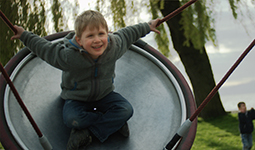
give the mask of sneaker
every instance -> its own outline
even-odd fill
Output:
[[[118,130],[119,133],[125,137],[129,137],[130,134],[129,129],[127,122]]]
[[[90,135],[88,130],[86,129],[82,130],[72,129],[67,145],[67,150],[78,150],[80,146],[81,147],[85,147],[89,145],[92,141],[92,137]]]

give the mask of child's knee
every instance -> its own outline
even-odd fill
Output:
[[[123,112],[127,118],[128,119],[133,116],[133,112],[134,112],[133,108],[131,104],[127,104],[127,106],[126,104],[124,108],[125,112],[124,110]]]
[[[132,116],[134,111],[132,106],[131,104],[129,109],[130,117]]]

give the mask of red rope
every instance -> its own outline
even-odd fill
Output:
[[[0,69],[2,73],[2,74],[9,85],[11,89],[19,104],[23,110],[31,124],[32,124],[33,127],[39,137],[42,137],[43,135],[37,125],[29,112],[27,108],[23,102],[15,87],[9,77],[6,71],[0,62]],[[12,24],[8,19],[2,12],[0,9],[0,15],[3,20],[8,26],[16,35],[17,31]]]
[[[19,104],[23,110],[27,117],[30,122],[35,130],[38,136],[41,137],[43,136],[40,130],[32,117],[27,108],[23,102],[15,87],[9,77],[6,71],[3,67],[1,63],[0,64],[0,70],[2,73],[2,74],[7,82],[9,84],[10,88],[11,89]]]
[[[250,51],[252,49],[255,44],[255,38],[253,41],[242,54],[229,70],[221,80],[213,89],[208,95],[205,99],[200,105],[194,113],[190,118],[190,121],[193,121],[207,104],[213,97],[217,92],[218,90],[224,83],[228,78],[241,62]]]
[[[8,19],[3,13],[0,9],[0,15],[3,20],[12,31],[16,34],[17,34],[17,31],[15,27],[14,29],[14,27],[10,21]]]
[[[228,78],[241,62],[244,58],[249,52],[255,44],[255,39],[247,48],[235,63],[229,70],[219,83],[218,83],[208,95],[204,101],[201,104],[190,118],[190,121],[193,121],[196,117],[202,110],[213,97],[217,92],[218,90]],[[181,12],[182,11],[198,0],[191,0],[185,4],[174,11],[166,16],[158,22],[157,26],[158,26],[164,22],[170,19]]]
[[[188,7],[192,4],[196,2],[197,1],[199,0],[190,0],[190,1],[186,3],[182,6],[177,9],[163,18],[164,19],[159,20],[158,24],[156,25],[157,27],[165,21],[169,20],[170,19],[181,12],[182,11]]]

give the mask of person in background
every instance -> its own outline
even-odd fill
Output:
[[[251,108],[251,110],[247,111],[246,104],[243,102],[239,102],[238,105],[239,112],[238,114],[239,126],[239,130],[240,132],[243,145],[243,150],[250,150],[252,147],[253,146],[252,133],[254,129],[253,121],[255,118],[255,112],[254,108]]]

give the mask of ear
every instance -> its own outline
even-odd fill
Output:
[[[75,39],[77,43],[81,46],[82,45],[81,42],[80,38],[77,36],[75,36]]]

